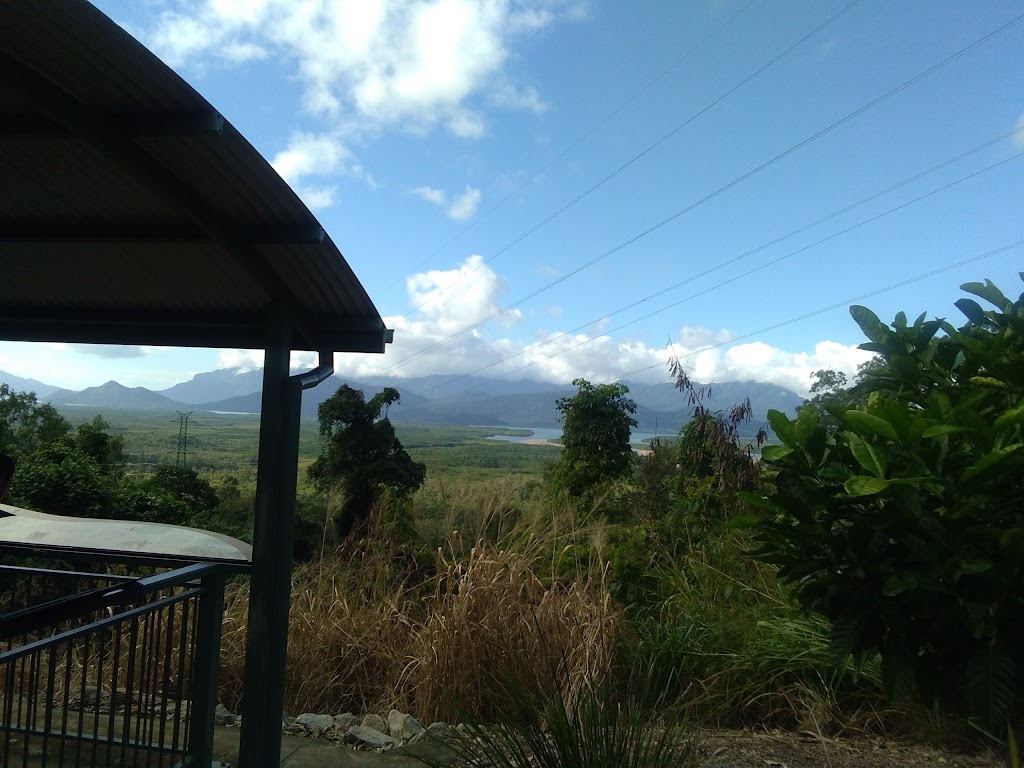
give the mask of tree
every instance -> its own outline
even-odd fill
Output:
[[[110,425],[102,417],[97,415],[92,421],[81,425],[77,428],[75,442],[78,448],[94,459],[105,474],[117,476],[123,469],[126,459],[124,437],[120,435],[114,436],[109,434]]]
[[[18,461],[11,496],[12,503],[52,514],[99,518],[113,517],[114,505],[113,488],[94,459],[82,451],[70,440],[65,438],[41,446]]]
[[[309,477],[322,492],[340,490],[343,498],[337,522],[340,537],[345,537],[359,524],[366,520],[384,488],[390,488],[398,500],[405,498],[421,486],[426,476],[426,466],[412,460],[401,444],[387,415],[387,407],[399,401],[400,393],[389,386],[366,402],[362,391],[344,385],[318,407],[318,414],[321,443],[319,456],[309,468]]]
[[[71,429],[70,424],[50,404],[39,404],[35,394],[30,392],[16,392],[5,384],[0,384],[0,453],[6,453],[15,457],[24,456],[44,445],[55,442],[69,433]]]
[[[879,357],[875,357],[859,365],[853,387],[848,387],[846,374],[829,369],[819,370],[810,375],[814,381],[810,389],[811,398],[805,401],[797,410],[809,404],[817,408],[822,425],[833,430],[839,427],[839,417],[833,415],[863,405],[866,401],[863,384],[883,364]]]
[[[580,497],[600,484],[629,475],[634,463],[634,455],[630,444],[631,430],[638,423],[632,416],[636,411],[636,403],[625,396],[629,390],[624,384],[593,385],[583,378],[572,381],[578,390],[575,396],[557,399],[556,406],[562,415],[563,427],[562,441],[564,449],[560,460],[554,469],[553,486],[556,491],[564,490],[574,497]]]
[[[959,329],[942,320],[926,321],[923,314],[911,325],[901,312],[889,328],[864,306],[850,311],[870,341],[860,346],[882,358],[851,394],[867,399],[857,408],[833,412],[839,428],[825,429],[815,406],[802,407],[795,421],[772,411],[769,419],[782,445],[764,448],[763,458],[778,474],[768,496],[745,494],[745,500],[772,513],[770,519],[757,522],[760,558],[777,565],[804,607],[833,621],[832,641],[839,658],[880,652],[885,690],[895,699],[915,691],[927,701],[964,714],[987,729],[998,730],[1009,716],[1024,721],[1024,294],[1012,303],[989,281],[961,286],[996,307],[987,311],[971,298],[956,302],[969,321]]]

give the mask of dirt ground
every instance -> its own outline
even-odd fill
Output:
[[[993,752],[966,755],[947,750],[877,737],[860,737],[833,739],[820,737],[813,734],[775,731],[696,731],[695,736],[699,744],[704,768],[997,768],[1002,768],[1006,763]]]

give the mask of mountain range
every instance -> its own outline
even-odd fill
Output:
[[[560,425],[555,400],[574,394],[575,387],[531,380],[492,380],[469,376],[438,374],[419,378],[379,379],[369,385],[337,375],[303,395],[302,414],[315,417],[318,405],[332,395],[342,383],[363,391],[370,395],[389,385],[401,393],[401,401],[388,410],[392,420],[457,425],[476,425],[556,428]],[[87,407],[100,409],[197,410],[236,413],[259,413],[261,404],[262,370],[221,369],[195,375],[192,379],[157,392],[141,387],[128,388],[114,381],[79,391],[63,389],[0,371],[0,381],[17,391],[34,391],[41,400],[60,408]],[[712,385],[703,403],[713,411],[724,410],[749,397],[755,414],[748,428],[751,433],[764,423],[768,409],[776,409],[791,414],[804,401],[798,394],[778,386],[755,382],[725,382]],[[653,385],[625,383],[630,387],[629,395],[637,404],[636,417],[640,431],[668,433],[676,431],[691,418],[692,408],[671,382]]]

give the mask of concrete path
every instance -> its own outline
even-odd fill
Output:
[[[281,768],[426,768],[428,759],[451,764],[454,759],[454,753],[444,746],[432,741],[422,741],[415,744],[380,753],[354,750],[344,745],[327,740],[283,734],[280,761]],[[239,766],[238,751],[239,728],[217,726],[214,736],[214,760],[229,764],[234,768],[264,768],[260,767]]]

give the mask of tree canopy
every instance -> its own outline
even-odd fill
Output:
[[[387,407],[399,401],[400,393],[389,386],[366,402],[363,392],[343,384],[338,391],[319,406],[318,413],[321,443],[319,456],[309,468],[309,476],[321,491],[341,491],[343,498],[337,521],[340,535],[345,536],[358,524],[366,520],[383,490],[388,489],[400,498],[409,495],[423,484],[426,474],[426,465],[412,460],[396,436],[394,428],[387,415]]]
[[[562,441],[564,448],[562,456],[554,471],[554,488],[565,491],[577,498],[603,482],[626,476],[632,470],[634,455],[630,444],[631,430],[638,423],[632,416],[636,411],[636,403],[626,396],[629,390],[624,384],[595,385],[582,378],[572,381],[578,391],[574,396],[557,399],[556,406],[562,415],[563,425]]]

